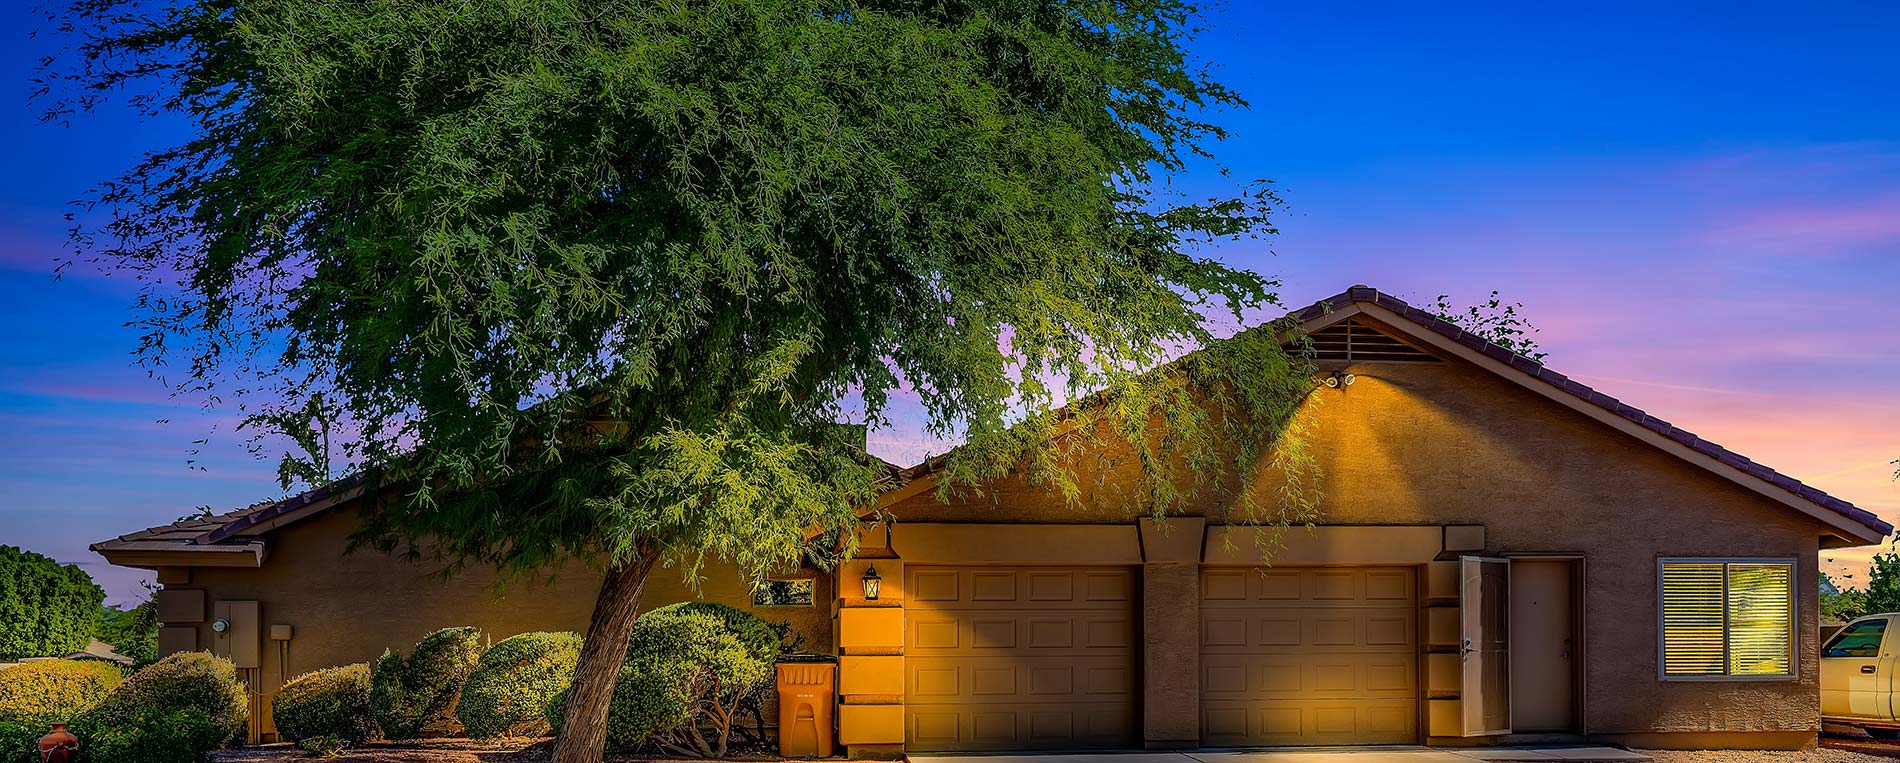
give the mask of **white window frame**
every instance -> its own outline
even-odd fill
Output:
[[[1656,638],[1656,675],[1660,681],[1716,682],[1757,681],[1782,682],[1796,680],[1800,670],[1800,582],[1798,560],[1793,558],[1677,557],[1658,558],[1655,568]],[[1727,669],[1730,644],[1727,629],[1728,595],[1728,565],[1783,565],[1789,567],[1790,577],[1789,603],[1790,625],[1788,633],[1790,654],[1789,671],[1784,674],[1759,674],[1739,675],[1725,674],[1687,675],[1666,673],[1663,573],[1665,564],[1724,564],[1722,609],[1724,613],[1723,643],[1725,671]]]

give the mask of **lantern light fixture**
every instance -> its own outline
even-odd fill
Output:
[[[880,597],[881,579],[873,563],[867,570],[861,578],[861,582],[864,600],[875,601]]]
[[[1351,385],[1356,381],[1356,375],[1335,370],[1322,381],[1328,387],[1342,390]]]

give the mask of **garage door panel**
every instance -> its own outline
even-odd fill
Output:
[[[1130,742],[1129,732],[1138,723],[1132,707],[1119,703],[1085,703],[1061,705],[1018,702],[992,702],[979,705],[961,704],[916,704],[907,707],[909,747],[936,750],[978,750],[1074,749],[1128,746]]]
[[[1404,744],[1417,742],[1416,703],[1408,700],[1369,702],[1357,700],[1297,700],[1262,704],[1221,701],[1204,702],[1204,744],[1211,746],[1331,745]]]
[[[1416,646],[1416,611],[1408,603],[1401,607],[1370,608],[1366,607],[1313,608],[1305,610],[1280,609],[1252,612],[1236,609],[1202,612],[1202,643],[1204,653],[1313,652],[1378,652],[1412,653]]]
[[[1202,654],[1203,742],[1209,745],[1304,745],[1409,743],[1417,741],[1418,687],[1414,572],[1411,568],[1334,568],[1214,569],[1203,572]]]
[[[913,594],[907,604],[906,668],[908,744],[914,750],[999,750],[1122,747],[1132,745],[1136,734],[1139,681],[1135,652],[1134,571],[1126,568],[988,568],[914,567],[907,571]]]

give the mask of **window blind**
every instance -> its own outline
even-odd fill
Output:
[[[1728,571],[1728,611],[1729,675],[1785,675],[1791,673],[1790,635],[1792,631],[1791,570],[1787,565],[1730,564]]]
[[[1793,673],[1793,568],[1789,563],[1767,562],[1680,561],[1661,564],[1663,674],[1669,676],[1779,676]]]

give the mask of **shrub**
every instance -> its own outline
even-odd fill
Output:
[[[304,751],[307,757],[320,758],[334,756],[346,746],[345,741],[339,737],[331,736],[316,736],[304,739],[297,743],[298,748]]]
[[[124,680],[120,670],[113,665],[92,661],[43,660],[0,670],[0,763],[38,763],[37,740],[47,732],[51,723],[72,721],[76,716],[95,705]]]
[[[56,657],[85,649],[96,632],[104,593],[83,570],[73,565],[61,565],[53,559],[12,546],[0,546],[0,660],[28,657]]]
[[[370,708],[370,670],[368,664],[359,663],[346,666],[324,669],[303,674],[286,683],[273,697],[272,709],[275,726],[286,741],[294,742],[319,737],[333,737],[347,744],[358,744],[378,737],[378,730]]]
[[[172,654],[134,673],[93,708],[80,715],[73,723],[73,730],[81,739],[81,756],[88,763],[198,763],[208,754],[244,731],[249,715],[247,696],[230,661],[202,652]]]
[[[463,689],[456,714],[467,733],[474,738],[490,738],[502,736],[539,736],[547,731],[546,715],[549,702],[571,683],[582,642],[581,636],[574,633],[537,632],[518,635],[499,642],[483,654],[476,669]]]
[[[672,753],[715,757],[724,755],[740,701],[773,678],[773,665],[780,653],[780,637],[764,621],[745,611],[715,602],[688,602],[655,609],[641,616],[635,623],[626,662],[612,695],[607,735],[609,748],[625,748],[650,739]],[[565,710],[565,691],[549,704],[549,722],[558,732]]]
[[[460,691],[474,669],[482,651],[483,634],[473,626],[439,630],[424,637],[406,660],[396,651],[387,651],[373,666],[370,702],[373,715],[384,736],[390,739],[406,739],[418,737],[425,729],[443,722],[454,722],[453,714]]]

